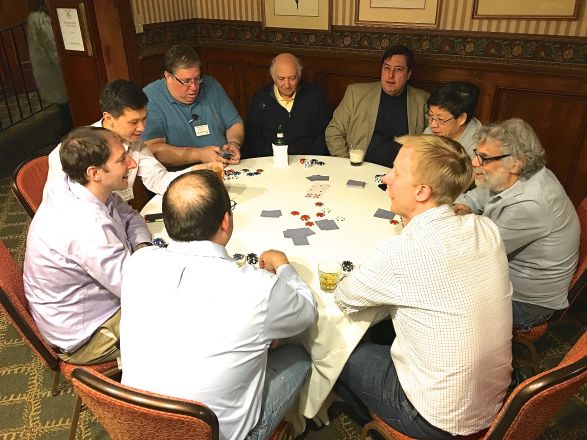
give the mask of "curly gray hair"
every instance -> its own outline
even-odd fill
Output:
[[[513,157],[523,159],[525,163],[519,177],[527,178],[534,174],[546,165],[545,151],[540,142],[537,135],[531,126],[526,122],[519,118],[512,118],[501,122],[490,124],[480,129],[476,135],[477,141],[481,144],[488,140],[492,140],[500,142],[502,146],[503,153],[512,155]]]

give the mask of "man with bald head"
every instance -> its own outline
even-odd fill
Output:
[[[297,335],[316,320],[315,302],[307,285],[301,279],[282,252],[268,249],[259,256],[259,269],[249,265],[240,266],[228,254],[225,248],[233,233],[233,219],[229,196],[222,182],[211,171],[193,171],[179,177],[172,182],[163,198],[163,218],[170,240],[168,248],[152,247],[151,251],[136,252],[124,268],[121,327],[123,374],[123,384],[157,393],[204,402],[218,415],[221,439],[268,439],[293,403],[310,369],[310,359],[301,346],[284,345],[269,353],[271,340]],[[165,347],[167,353],[158,362],[153,360],[153,347]]]
[[[263,86],[254,93],[248,108],[245,126],[245,146],[242,151],[243,157],[258,157],[272,155],[272,142],[275,138],[278,126],[282,126],[289,154],[305,154],[328,155],[324,135],[325,129],[330,119],[332,114],[323,91],[320,87],[301,80],[303,66],[299,59],[290,53],[281,53],[272,60],[269,71],[274,82]]]

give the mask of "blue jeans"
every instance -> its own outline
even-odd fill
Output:
[[[399,381],[396,370],[390,355],[390,346],[365,343],[356,348],[345,365],[334,388],[337,394],[356,409],[359,414],[368,417],[367,408],[375,413],[389,425],[395,429],[409,436],[421,439],[428,439],[439,440],[452,439],[452,435],[428,423],[411,404],[405,394]]]
[[[311,360],[303,347],[295,345],[284,345],[269,353],[267,362],[265,382],[263,392],[261,414],[258,422],[245,438],[249,440],[264,440],[270,437],[295,401],[303,384],[309,373],[311,365]]]
[[[554,313],[554,311],[549,313],[541,314],[533,314],[528,312],[524,306],[524,303],[514,301],[512,302],[513,318],[513,328],[518,329],[527,330],[536,325],[547,321]]]

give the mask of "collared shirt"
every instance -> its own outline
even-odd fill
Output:
[[[506,253],[497,228],[489,219],[476,215],[457,216],[448,205],[441,205],[412,218],[400,234],[383,242],[362,265],[340,282],[335,294],[335,301],[343,311],[351,312],[382,305],[388,305],[396,334],[391,350],[391,356],[403,389],[412,404],[429,423],[454,435],[465,435],[477,432],[489,425],[500,408],[510,381],[511,364],[512,307],[511,302],[512,288],[509,280]]]
[[[137,175],[141,177],[143,183],[147,189],[157,194],[162,195],[173,180],[180,175],[189,171],[190,167],[180,171],[170,172],[157,160],[141,139],[133,142],[122,142],[128,154],[137,163],[137,167],[129,169],[128,176],[129,188],[132,189]],[[65,176],[59,156],[61,145],[60,143],[49,155],[49,171],[45,188],[55,183],[60,184]],[[132,194],[124,190],[116,192],[125,200],[132,200]],[[91,125],[94,127],[102,127],[102,119]],[[131,197],[126,197],[127,193]],[[46,192],[44,189],[44,197]]]
[[[181,146],[200,147],[212,145],[219,146],[226,144],[226,130],[237,123],[243,123],[236,109],[217,80],[210,76],[204,75],[196,101],[189,105],[180,103],[173,98],[169,92],[164,78],[154,81],[145,87],[144,91],[148,97],[148,117],[145,131],[141,137],[145,140],[160,138],[165,138],[168,145]],[[206,124],[210,134],[196,136],[194,126]],[[192,115],[198,116],[192,123],[188,122],[194,119]]]
[[[171,242],[166,249],[153,247],[141,249],[130,258],[124,269],[121,311],[121,352],[124,369],[122,381],[126,385],[171,396],[205,402],[219,418],[220,439],[243,439],[256,423],[260,414],[268,347],[272,339],[296,335],[313,323],[316,317],[315,302],[309,289],[289,264],[280,266],[275,275],[248,265],[239,267],[222,246],[209,241],[191,242]],[[153,347],[165,350],[165,356],[153,357]]]
[[[499,228],[508,255],[510,275],[514,290],[513,300],[554,310],[562,309],[568,306],[568,288],[576,268],[579,254],[580,226],[576,210],[555,175],[548,168],[543,168],[528,178],[520,179],[509,188],[496,195],[491,195],[488,189],[478,187],[459,197],[456,202],[465,204],[478,214],[482,214],[492,219]]]
[[[122,266],[134,247],[143,242],[151,241],[151,235],[142,217],[116,195],[111,195],[105,205],[82,185],[65,178],[62,182],[63,188],[53,186],[41,204],[31,223],[28,233],[24,267],[24,286],[31,313],[40,331],[49,343],[66,351],[73,352],[87,341],[98,327],[108,319],[119,309]]]
[[[296,95],[297,91],[296,93],[295,91],[291,98],[285,98],[281,96],[278,89],[276,85],[274,84],[273,88],[273,92],[277,102],[284,108],[289,112],[291,112]]]
[[[474,150],[477,146],[478,142],[476,138],[476,134],[483,126],[481,122],[477,118],[472,118],[467,124],[463,132],[456,141],[460,143],[472,159],[474,156]],[[424,134],[433,134],[431,127],[428,125],[424,131]]]

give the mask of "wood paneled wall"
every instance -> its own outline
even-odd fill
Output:
[[[493,33],[544,35],[585,37],[587,33],[587,20],[585,14],[585,0],[580,0],[580,13],[578,19],[572,20],[489,19],[476,19],[472,17],[474,0],[441,0],[441,6],[439,30]],[[261,0],[174,0],[132,0],[134,13],[138,15],[142,24],[149,24],[188,19],[210,19],[248,21],[262,21]],[[332,0],[332,24],[340,26],[355,26],[355,14],[356,0]]]
[[[587,83],[582,72],[542,68],[538,70],[516,66],[467,63],[457,65],[432,58],[419,57],[416,61],[411,81],[412,85],[431,91],[446,82],[453,80],[468,80],[479,86],[481,90],[477,116],[483,123],[514,117],[519,117],[529,122],[537,132],[548,154],[548,165],[556,174],[576,205],[587,193]],[[219,80],[243,117],[246,117],[247,104],[256,89],[269,81],[268,64],[276,53],[262,47],[207,47],[199,47],[204,71]],[[334,108],[338,105],[347,85],[353,83],[379,80],[380,61],[378,56],[333,54],[300,51],[296,53],[304,63],[304,79],[321,85],[325,90],[330,105]],[[162,55],[143,56],[141,67],[144,84],[161,77]]]

